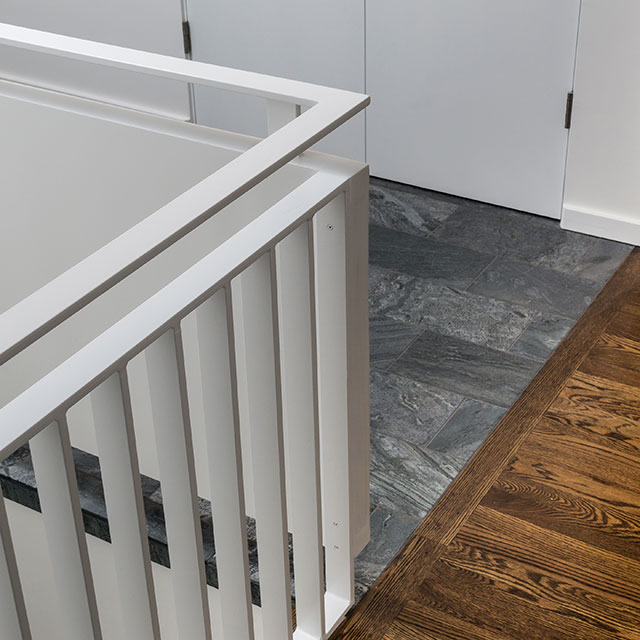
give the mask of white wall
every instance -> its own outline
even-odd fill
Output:
[[[635,244],[640,244],[640,2],[636,0],[583,0],[576,70],[574,112],[570,139],[562,227]]]

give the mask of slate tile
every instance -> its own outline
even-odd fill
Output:
[[[574,274],[582,278],[596,282],[603,285],[607,282],[631,251],[633,246],[600,238],[596,238],[594,244],[572,271]]]
[[[356,579],[354,582],[354,604],[357,605],[367,593],[370,587],[366,584],[363,583]]]
[[[374,370],[371,374],[371,429],[381,435],[401,439],[416,445],[425,444],[430,441],[463,400],[462,396],[448,391],[439,390],[427,384],[399,376]]]
[[[545,220],[539,216],[479,203],[469,203],[468,207],[453,214],[433,233],[433,237],[443,241],[483,252],[510,256],[523,261],[557,270],[566,271],[574,267],[591,247],[594,241],[590,236],[563,230],[558,221]]]
[[[378,577],[399,551],[420,522],[419,518],[413,517],[397,511],[392,511],[378,506],[371,515],[371,540],[355,560],[355,580],[363,587],[370,588]]]
[[[374,265],[369,265],[369,275],[368,279],[369,285],[369,292],[373,289],[385,278],[392,272],[388,270],[378,266]]]
[[[370,319],[369,325],[370,333],[370,363],[374,366],[381,368],[386,368],[401,354],[422,331],[421,328],[389,318],[382,316],[377,316]]]
[[[73,447],[72,452],[73,459],[77,471],[81,471],[85,474],[101,478],[101,472],[100,461],[98,457],[94,455],[79,449]]]
[[[395,363],[390,367],[389,371],[469,397],[485,401],[505,407],[511,405],[519,396],[536,373],[540,364],[524,357],[475,344],[426,330]]]
[[[512,347],[511,352],[528,357],[544,363],[573,326],[575,324],[573,320],[541,313],[537,318],[533,319],[521,336]]]
[[[461,205],[456,203],[438,198],[438,194],[417,188],[378,180],[372,180],[370,188],[370,221],[374,224],[420,236],[426,236],[453,213],[459,209]]]
[[[433,283],[427,280],[402,274],[392,274],[372,290],[370,308],[371,313],[382,314],[396,320],[432,329],[445,335],[454,336],[475,343],[503,350],[508,350],[538,312],[507,302],[458,290]]]
[[[428,448],[443,454],[463,465],[467,462],[506,413],[506,409],[484,402],[469,399],[465,399],[452,417],[434,439],[429,443]]]
[[[379,435],[373,431],[371,441],[371,466],[370,479],[371,501],[390,510],[396,510],[419,519],[425,516],[454,478],[459,470],[459,465],[440,453],[393,438]]]
[[[480,273],[492,260],[492,256],[468,249],[447,244],[428,238],[422,238],[405,233],[373,225],[369,226],[370,251],[369,256],[369,263],[404,273],[430,279],[450,286],[464,289],[469,286]]]
[[[499,257],[487,268],[469,289],[470,292],[496,298],[556,315],[576,319],[580,316],[594,298],[600,288],[596,283],[571,275],[532,265],[506,257]]]

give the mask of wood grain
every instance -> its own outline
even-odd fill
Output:
[[[403,550],[333,636],[334,640],[457,640],[640,639],[640,250],[634,250],[516,403],[414,533]]]

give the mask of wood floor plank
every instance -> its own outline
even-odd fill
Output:
[[[593,497],[602,502],[634,516],[640,516],[640,465],[633,465],[625,458],[613,452],[606,452],[588,445],[576,443],[572,446],[561,450],[555,447],[552,439],[534,434],[526,442],[507,466],[506,470],[545,485],[567,489],[586,499]]]
[[[562,441],[576,439],[587,440],[597,447],[613,450],[632,461],[637,460],[640,455],[640,421],[632,421],[594,406],[588,407],[588,403],[575,403],[571,397],[566,397],[563,391],[536,426],[538,433],[543,431],[550,436]]]
[[[516,636],[507,633],[504,629],[490,628],[486,625],[480,626],[459,617],[446,612],[441,602],[437,602],[435,607],[428,606],[427,599],[421,597],[420,601],[410,601],[401,612],[385,639],[386,640],[439,640],[445,634],[448,639],[457,640],[520,640],[521,636]]]
[[[625,418],[632,421],[640,419],[640,389],[595,375],[591,375],[577,370],[563,388],[560,395],[570,395],[573,402],[583,405],[585,412],[594,407]]]
[[[558,415],[548,411],[536,425],[532,440],[544,442],[559,451],[594,457],[605,462],[611,458],[628,467],[637,468],[640,457],[640,422],[627,422],[615,416],[610,416],[604,412],[592,411],[583,416],[573,413]]]
[[[607,332],[633,341],[637,341],[640,335],[640,306],[629,309],[626,306],[614,314],[607,327]]]
[[[488,586],[476,588],[474,595],[487,594],[487,600],[481,599],[482,609],[478,611],[478,625],[485,625],[496,617],[504,619],[504,625],[517,623],[522,628],[520,637],[545,640],[549,638],[606,640],[622,638],[638,640],[639,636],[637,629],[637,611],[628,609],[625,605],[563,576],[548,573],[531,564],[513,557],[505,558],[494,551],[479,550],[473,546],[454,541],[452,545],[451,554],[443,557],[440,562],[463,575],[469,575],[485,581]],[[456,617],[467,618],[469,607],[468,602],[459,601]],[[511,600],[505,605],[495,594],[501,591]],[[457,587],[468,592],[470,587],[460,582]]]
[[[635,387],[640,388],[640,343],[611,333],[604,333],[590,351],[578,369],[586,374],[593,374]]]
[[[543,484],[515,473],[504,472],[486,495],[481,504],[495,510],[581,541],[601,549],[635,560],[640,562],[640,516],[634,516],[593,499],[587,499],[569,490],[553,485]]]
[[[626,302],[621,306],[621,311],[632,314],[636,315],[640,315],[640,301],[636,300],[630,300]]]
[[[405,548],[331,638],[335,640],[451,640],[558,639],[592,640],[620,638],[640,640],[640,561],[637,554],[638,522],[640,515],[640,444],[636,423],[640,423],[640,336],[634,333],[640,304],[640,249],[635,249],[601,292],[517,402],[419,526]]]
[[[502,635],[519,640],[524,637],[530,640],[618,639],[625,630],[601,620],[597,613],[586,607],[579,608],[566,606],[562,594],[562,583],[549,578],[542,573],[536,573],[512,559],[506,559],[492,553],[453,541],[449,551],[434,565],[431,579],[421,586],[420,597],[412,611],[413,624],[430,629],[429,620],[436,612],[461,621],[470,627],[481,630],[491,638]],[[408,619],[404,609],[400,619]]]
[[[473,558],[477,562],[497,563],[499,576],[505,570],[499,566],[502,561],[513,561],[533,572],[555,577],[559,581],[600,595],[598,599],[608,598],[616,607],[634,612],[634,628],[640,633],[640,563],[594,547],[577,540],[531,524],[481,505],[475,510],[450,544],[442,557],[452,558],[456,556],[460,560],[462,548],[471,548],[479,551]]]

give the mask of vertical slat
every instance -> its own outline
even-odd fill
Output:
[[[300,105],[275,100],[267,99],[267,124],[268,134],[275,132],[300,115],[301,111]]]
[[[31,453],[53,570],[58,588],[58,596],[61,605],[65,636],[68,640],[87,640],[91,638],[101,638],[99,619],[84,528],[66,418],[50,424],[30,441]]]
[[[285,494],[284,461],[280,397],[276,303],[271,254],[262,257],[242,273],[243,316],[246,362],[240,363],[245,369],[248,392],[249,426],[254,474],[254,489],[260,577],[261,609],[263,621],[263,640],[283,640],[291,637],[291,616],[290,583]]]
[[[346,268],[347,377],[350,498],[350,517],[352,553],[355,557],[370,540],[370,403],[368,278],[369,171],[366,166],[348,182],[346,194],[345,228]]]
[[[246,523],[238,410],[238,399],[230,288],[216,293],[196,311],[206,440],[211,488],[213,518],[223,631],[225,638],[237,640],[253,640],[253,619],[249,575]]]
[[[0,631],[3,637],[13,640],[30,640],[31,636],[24,599],[5,506],[2,492],[0,487]]]
[[[124,370],[120,373],[114,373],[90,395],[92,407],[113,552],[125,627],[131,636],[141,640],[152,640],[158,638],[160,634],[150,561],[139,469],[132,419],[128,381]]]
[[[319,435],[317,417],[315,366],[313,345],[310,252],[309,223],[304,223],[281,242],[276,249],[278,304],[284,430],[286,448],[289,519],[293,533],[297,628],[315,638],[323,638],[325,630],[324,605],[324,585],[320,483]]]
[[[145,353],[148,372],[152,412],[159,466],[163,505],[168,542],[177,620],[182,637],[197,640],[211,637],[199,508],[197,496],[182,346],[179,330],[169,330],[148,347]]]
[[[353,598],[353,560],[350,541],[349,458],[347,388],[346,281],[344,196],[340,196],[316,214],[313,221],[315,259],[316,337],[320,426],[322,458],[322,485],[324,532],[326,552],[326,591],[342,600],[350,602]],[[327,625],[332,622],[327,612]]]

